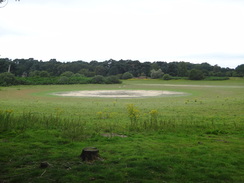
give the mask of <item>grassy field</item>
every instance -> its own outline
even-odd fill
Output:
[[[63,182],[128,182],[132,183],[145,182],[218,182],[244,182],[244,79],[236,78],[224,81],[195,81],[177,80],[173,81],[151,80],[129,80],[117,85],[65,85],[0,87],[0,182]],[[121,90],[161,90],[187,92],[187,96],[138,98],[133,99],[65,97],[50,95],[54,92],[88,90]],[[79,156],[84,147],[97,147],[102,160],[91,162],[83,162]],[[40,168],[40,162],[48,162],[49,166],[45,168]]]

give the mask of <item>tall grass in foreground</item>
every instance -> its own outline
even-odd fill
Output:
[[[103,133],[126,133],[128,134],[132,132],[154,132],[158,131],[173,132],[189,132],[191,131],[211,134],[219,133],[240,132],[244,130],[244,126],[241,119],[230,119],[218,117],[208,117],[186,116],[160,116],[157,110],[152,110],[147,113],[140,112],[133,104],[128,104],[127,109],[128,117],[123,120],[116,119],[116,123],[113,119],[108,119],[108,122],[101,122],[99,118],[92,121],[84,121],[80,116],[67,118],[63,117],[58,113],[48,115],[36,113],[23,113],[20,115],[15,115],[13,111],[11,110],[0,111],[0,132],[9,131],[23,132],[27,130],[56,130],[60,133],[62,137],[67,138],[73,141],[79,140]]]

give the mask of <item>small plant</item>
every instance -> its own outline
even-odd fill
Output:
[[[103,112],[99,111],[98,113],[97,111],[97,115],[98,119],[103,119]]]
[[[3,131],[11,129],[12,125],[11,121],[12,119],[13,114],[13,110],[8,110],[4,111],[0,110],[0,131]]]
[[[156,129],[158,125],[158,111],[156,110],[152,110],[149,112],[150,116],[150,124],[151,128]]]
[[[111,118],[111,113],[107,112],[104,112],[100,111],[96,113],[98,119],[106,119]]]
[[[134,129],[138,128],[138,123],[140,115],[140,111],[133,105],[135,104],[128,104],[127,106],[127,110],[130,120],[131,124],[130,122],[130,126],[133,130]]]

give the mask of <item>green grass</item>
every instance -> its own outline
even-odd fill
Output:
[[[1,87],[0,92],[0,182],[146,182],[244,182],[244,114],[244,79],[230,78],[230,80],[220,81],[194,81],[178,80],[174,81],[152,80],[127,80],[118,85],[77,85],[25,86]],[[54,92],[82,90],[101,90],[99,89],[158,90],[164,90],[186,92],[190,94],[186,96],[170,97],[157,97],[134,99],[90,98],[61,97],[50,95]],[[103,160],[90,163],[82,162],[79,156],[84,147],[97,147]],[[109,138],[101,135],[107,133],[125,134],[127,138],[115,137]],[[47,161],[50,165],[47,169],[39,168],[42,161]],[[130,111],[127,106],[131,106]]]

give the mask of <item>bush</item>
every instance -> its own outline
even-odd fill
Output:
[[[84,77],[84,75],[77,73],[72,76],[74,77]]]
[[[133,78],[133,76],[130,72],[126,72],[122,75],[122,79],[129,79]]]
[[[105,81],[106,84],[117,84],[122,83],[118,78],[117,76],[110,76],[106,78]]]
[[[50,76],[49,72],[45,71],[40,71],[34,70],[36,71],[31,71],[29,74],[30,77],[50,77]]]
[[[31,71],[29,74],[30,77],[36,77],[40,76],[40,71],[34,70],[36,71]]]
[[[61,76],[71,77],[75,74],[74,73],[70,71],[66,71],[62,73]]]
[[[91,83],[96,84],[104,84],[105,82],[105,78],[104,77],[100,75],[97,75],[93,77],[91,81]]]
[[[0,86],[6,86],[17,85],[18,83],[18,81],[14,75],[14,74],[7,72],[3,73],[1,73],[0,76]]]
[[[217,77],[211,76],[213,77],[206,77],[205,80],[213,81],[222,80],[229,80],[229,77]]]
[[[45,71],[40,71],[39,76],[42,77],[49,77],[50,76],[49,72]]]
[[[86,84],[90,83],[91,79],[87,77],[81,76],[76,77],[78,76],[76,76],[75,78],[75,75],[69,78],[67,79],[69,79],[68,84]]]
[[[69,78],[66,76],[61,76],[58,80],[58,84],[69,84]]]
[[[168,74],[164,74],[163,76],[163,80],[171,80],[173,78]]]

